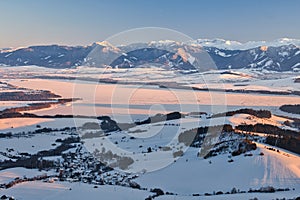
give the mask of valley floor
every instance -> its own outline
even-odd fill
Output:
[[[42,109],[23,111],[28,116],[5,118],[7,109],[18,107],[31,106],[31,101],[1,101],[0,108],[1,117],[0,124],[0,195],[12,196],[19,200],[36,199],[114,199],[143,200],[150,196],[157,200],[236,199],[295,199],[300,196],[300,155],[283,149],[266,144],[266,138],[270,136],[280,139],[284,136],[299,141],[299,114],[283,112],[279,107],[285,104],[299,104],[300,96],[293,94],[270,94],[258,92],[258,90],[277,92],[298,91],[300,86],[293,82],[297,75],[284,74],[277,78],[278,74],[263,75],[258,72],[243,70],[230,75],[224,74],[220,77],[214,72],[204,73],[212,89],[220,87],[236,90],[251,90],[251,93],[189,90],[179,88],[145,84],[123,84],[97,83],[90,81],[76,81],[57,79],[36,79],[31,72],[33,67],[27,67],[24,77],[1,79],[0,92],[12,92],[21,91],[31,95],[40,90],[47,90],[64,98],[81,98],[76,101],[58,104]],[[240,125],[257,125],[280,131],[284,134],[260,132],[260,130],[244,131],[236,127]],[[183,81],[182,77],[174,80],[182,86],[205,87],[205,82],[194,82],[196,74],[185,76],[189,81]],[[45,70],[45,76],[79,76],[76,71],[71,69],[66,71]],[[195,130],[198,138],[187,144],[180,139],[181,134]],[[241,109],[242,108],[254,109],[253,113],[235,113],[231,115],[212,117],[213,115]],[[246,142],[255,145],[256,149],[249,149],[234,157],[233,152],[241,150]],[[198,155],[205,146],[210,144],[211,156],[205,158]],[[128,81],[144,80],[145,74],[128,70],[134,79]],[[124,71],[118,71],[111,74],[111,78],[124,81]],[[165,114],[180,110],[180,117],[167,119]],[[270,117],[256,116],[262,108],[271,113]],[[91,69],[91,73],[86,77],[93,78],[97,77],[97,70]],[[222,127],[214,137],[210,135],[216,126]],[[210,127],[206,133],[201,135],[197,130],[206,127]],[[232,127],[232,131],[222,131],[225,125]],[[162,190],[165,195],[157,195],[154,189]],[[54,102],[51,98],[36,103]],[[20,69],[13,68],[12,72],[19,75]],[[157,121],[145,120],[150,116]],[[115,122],[120,127],[115,129]],[[99,119],[95,117],[108,115]]]

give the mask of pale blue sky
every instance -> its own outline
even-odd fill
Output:
[[[0,0],[0,48],[45,44],[87,45],[95,41],[99,41],[119,32],[134,28],[146,27],[153,26],[173,29],[188,35],[193,38],[221,38],[240,41],[259,40],[271,40],[282,37],[300,38],[300,0],[237,0]]]

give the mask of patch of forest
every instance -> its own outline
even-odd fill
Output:
[[[266,110],[257,110],[246,108],[245,109],[241,109],[234,111],[229,111],[224,113],[220,113],[212,115],[211,118],[223,117],[228,116],[233,116],[237,114],[247,114],[255,116],[259,118],[271,118],[272,115],[270,111]]]
[[[280,109],[282,111],[294,114],[300,114],[300,104],[296,104],[294,105],[284,105],[280,106],[279,110]]]
[[[300,132],[295,131],[286,129],[282,129],[276,126],[271,125],[267,124],[256,124],[254,125],[239,125],[235,127],[236,129],[248,132],[255,132],[268,134],[268,135],[265,142],[270,145],[279,147],[290,151],[296,153],[300,154]]]
[[[0,95],[0,101],[45,101],[50,100],[62,97],[59,95],[57,95],[49,91],[44,90],[40,90],[38,91],[29,91],[23,92],[25,91],[4,92],[1,92]]]
[[[234,130],[232,126],[227,124],[223,125],[215,126],[208,126],[204,127],[194,128],[190,130],[187,130],[179,134],[178,139],[179,143],[183,143],[187,146],[196,147],[200,147],[205,137],[208,132],[212,133],[212,135],[218,135],[219,133],[228,132],[233,132]]]
[[[135,122],[136,125],[140,125],[154,123],[166,121],[171,120],[179,119],[183,117],[183,115],[181,113],[177,112],[171,112],[173,113],[169,113],[165,115],[163,114],[157,114],[154,116],[152,116],[148,118],[145,120],[137,122]]]
[[[54,105],[64,104],[70,102],[72,102],[77,100],[79,99],[73,98],[69,98],[67,99],[58,99],[54,101],[49,102],[37,103],[32,103],[27,105],[29,106],[25,106],[13,108],[8,108],[4,110],[0,111],[0,118],[5,118],[4,116],[16,115],[13,113],[17,113],[26,111],[37,110],[42,109],[49,108]],[[9,118],[11,117],[6,117]]]
[[[270,95],[300,95],[300,91],[278,91],[260,90],[254,90],[236,89],[227,89],[209,88],[202,88],[192,87],[193,90],[197,91],[208,91],[213,92],[213,91],[217,92],[240,93],[244,93],[248,94],[253,93],[263,94]]]

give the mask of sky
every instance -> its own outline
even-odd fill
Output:
[[[0,48],[52,44],[77,45],[87,45],[97,41],[102,41],[115,34],[124,31],[136,28],[149,27],[160,27],[175,30],[187,35],[193,39],[202,38],[221,38],[229,40],[236,40],[242,42],[254,40],[272,40],[284,37],[300,39],[300,0],[199,0],[0,0]]]

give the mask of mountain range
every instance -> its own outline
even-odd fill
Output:
[[[193,72],[200,69],[204,71],[211,69],[231,69],[250,68],[258,70],[285,71],[300,71],[300,40],[284,38],[269,42],[264,41],[243,43],[219,39],[200,39],[183,43],[172,41],[158,41],[146,43],[138,43],[129,45],[115,46],[105,41],[86,46],[62,46],[56,45],[36,46],[32,46],[24,48],[10,49],[9,48],[0,50],[0,65],[5,66],[15,66],[34,65],[51,68],[70,68],[82,65],[100,67],[127,68],[132,68],[142,66],[148,64],[159,65],[165,68],[182,71]]]

